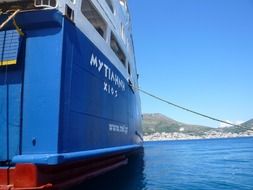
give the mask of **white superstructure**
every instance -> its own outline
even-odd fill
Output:
[[[13,9],[20,8],[22,12],[32,9],[58,9],[64,15],[67,17],[88,37],[117,68],[127,80],[130,80],[132,84],[137,85],[137,75],[135,63],[134,50],[132,36],[131,20],[128,9],[127,0],[0,0],[0,12],[4,12],[6,5]]]

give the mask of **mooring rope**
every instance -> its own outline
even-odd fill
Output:
[[[155,99],[160,101],[177,108],[191,113],[208,119],[219,122],[225,124],[237,127],[242,127],[242,125],[233,124],[233,123],[220,119],[204,114],[201,113],[185,107],[179,105],[164,99],[147,91],[144,90],[131,84],[129,84],[131,87],[146,95],[147,95]]]
[[[10,20],[14,19],[16,15],[20,12],[20,9],[17,9],[14,13],[9,16],[0,26],[0,30],[1,30],[8,24]]]
[[[23,32],[19,27],[16,22],[15,18],[13,18],[13,25],[15,26],[16,30],[19,34],[20,36],[24,36],[24,33]]]

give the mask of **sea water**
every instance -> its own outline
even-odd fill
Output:
[[[144,152],[133,156],[129,160],[129,164],[114,171],[86,182],[73,189],[97,190],[107,189],[110,190],[253,190],[253,138],[235,138],[233,139],[222,139],[200,140],[169,141],[157,142],[146,142],[144,145]]]

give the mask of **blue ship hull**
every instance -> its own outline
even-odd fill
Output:
[[[25,170],[35,170],[39,173],[38,167],[48,168],[61,167],[60,171],[73,169],[84,165],[84,160],[94,164],[97,158],[100,163],[108,163],[97,169],[103,171],[126,162],[122,156],[142,147],[142,137],[139,95],[129,86],[127,81],[114,65],[71,21],[64,17],[56,10],[21,13],[16,17],[16,21],[25,34],[24,36],[19,36],[11,24],[7,25],[4,31],[0,31],[0,54],[1,59],[0,70],[0,172],[0,190],[2,183],[9,183],[2,177],[13,178]],[[30,186],[44,185],[36,177]],[[45,181],[50,184],[50,178],[46,177]],[[1,15],[0,19],[1,23],[5,18]],[[11,43],[15,40],[15,45],[7,45]],[[74,163],[80,163],[77,165],[68,165]],[[78,171],[79,175],[82,175],[82,171]]]

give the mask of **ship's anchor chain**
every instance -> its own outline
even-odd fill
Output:
[[[22,10],[18,9],[14,12],[12,12],[14,13],[10,15],[0,26],[0,30],[1,30],[12,20],[13,20],[13,24],[16,30],[19,34],[20,36],[24,36],[24,35],[23,31],[19,28],[16,22],[15,17],[15,16]]]

